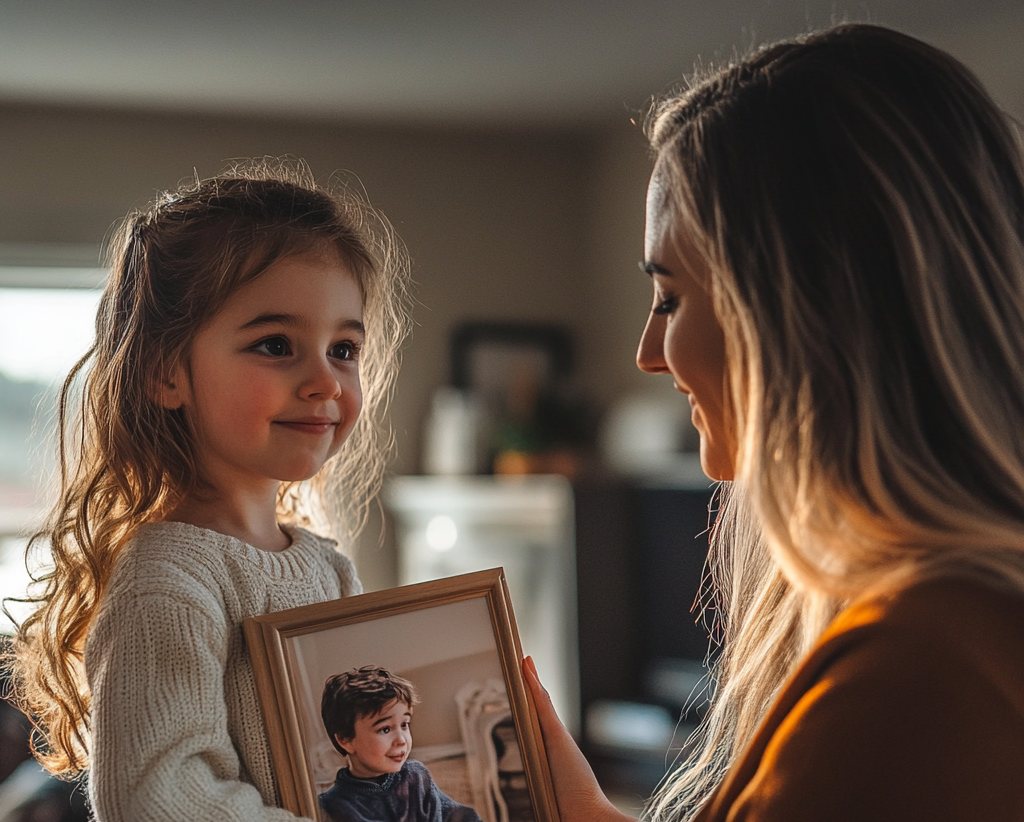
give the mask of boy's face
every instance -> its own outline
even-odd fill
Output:
[[[412,744],[411,727],[411,707],[396,699],[374,714],[358,717],[354,725],[354,737],[346,738],[336,735],[337,742],[348,754],[350,772],[353,777],[370,778],[397,772],[401,769],[410,752]]]

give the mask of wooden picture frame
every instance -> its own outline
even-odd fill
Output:
[[[494,569],[325,602],[247,619],[242,624],[252,659],[283,808],[321,822],[335,822],[320,809],[318,795],[333,784],[336,772],[347,761],[335,750],[320,718],[320,702],[327,677],[367,665],[378,665],[413,682],[422,701],[414,708],[411,760],[423,761],[435,785],[454,801],[471,806],[484,822],[557,822],[558,816],[540,728],[521,673],[522,652],[503,570]]]

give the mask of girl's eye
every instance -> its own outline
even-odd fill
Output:
[[[678,300],[674,296],[670,296],[653,306],[652,313],[659,316],[671,314],[676,308],[678,304]]]
[[[329,356],[333,358],[345,361],[358,359],[360,345],[351,341],[345,341],[334,344],[329,351]]]
[[[271,357],[281,357],[288,356],[291,352],[290,346],[285,338],[281,337],[272,337],[261,341],[252,347],[252,350],[265,354]]]

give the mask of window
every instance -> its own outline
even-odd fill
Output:
[[[47,483],[55,466],[55,400],[62,381],[73,364],[87,350],[93,338],[95,316],[106,271],[93,267],[69,266],[52,267],[0,264],[0,597],[22,596],[29,580],[24,561],[25,531],[35,525],[51,498]],[[0,633],[11,630],[11,623],[0,614]],[[19,606],[10,603],[10,610],[18,618]]]

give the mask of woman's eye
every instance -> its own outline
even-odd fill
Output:
[[[678,300],[674,297],[670,296],[655,305],[652,309],[652,313],[659,316],[671,314],[677,308]]]
[[[353,360],[357,359],[359,348],[357,344],[350,341],[336,343],[330,350],[328,355],[334,359],[345,360]]]
[[[289,355],[291,352],[290,347],[286,339],[282,337],[272,337],[259,342],[254,346],[252,350],[265,354],[271,357],[281,357]]]

